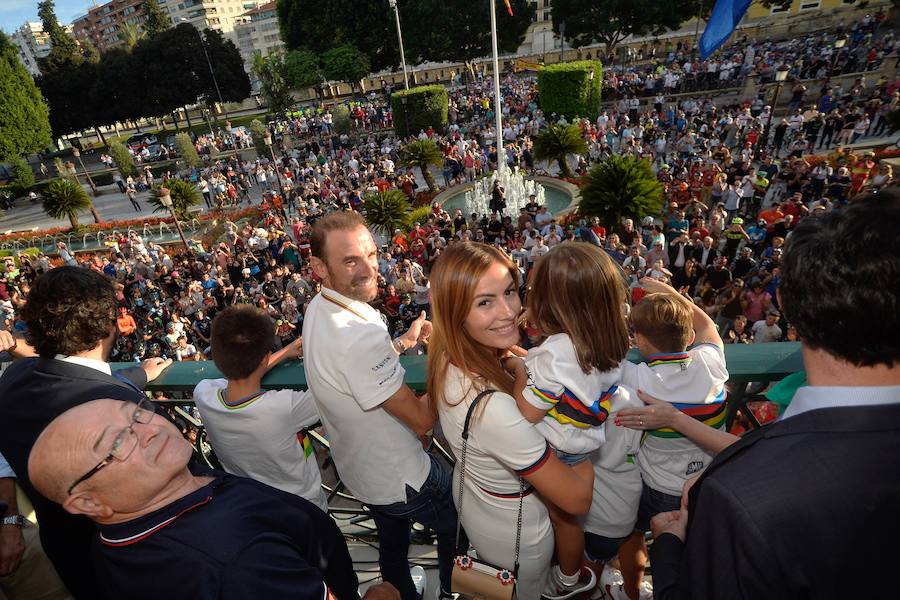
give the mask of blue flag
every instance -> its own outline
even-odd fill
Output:
[[[699,45],[701,58],[704,60],[716,50],[727,40],[750,6],[752,0],[717,0],[700,40]]]

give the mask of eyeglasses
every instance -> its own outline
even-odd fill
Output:
[[[125,462],[130,456],[138,444],[138,437],[133,428],[136,423],[149,424],[155,414],[156,406],[148,400],[142,400],[138,405],[131,404],[135,407],[131,417],[130,425],[119,432],[114,439],[108,456],[89,471],[74,482],[68,489],[67,495],[71,495],[74,488],[91,477],[114,461]]]

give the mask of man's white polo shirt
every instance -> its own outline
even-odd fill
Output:
[[[304,356],[306,378],[329,436],[332,455],[342,480],[361,501],[377,506],[406,501],[406,484],[419,491],[430,470],[430,461],[415,433],[380,406],[403,386],[405,372],[393,348],[386,326],[379,312],[367,304],[350,299],[325,287],[309,304],[303,324]]]

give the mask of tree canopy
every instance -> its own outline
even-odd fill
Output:
[[[293,89],[298,89],[321,86],[323,74],[319,62],[317,54],[305,48],[288,51],[284,58],[284,68],[286,82]]]
[[[144,17],[144,31],[148,37],[152,37],[172,27],[172,21],[168,14],[159,5],[158,0],[145,0],[143,5]]]
[[[19,60],[17,51],[4,33],[0,32],[0,162],[46,149],[52,143],[49,119],[49,110],[31,76]]]
[[[376,71],[399,66],[400,60],[393,11],[386,2],[360,2],[356,0],[278,0],[277,9],[282,38],[289,50],[304,48],[320,54],[337,47],[352,45],[369,59],[371,68]],[[466,0],[397,0],[403,31],[407,63],[416,64],[426,61],[466,61],[490,54],[489,3]],[[509,0],[515,16],[509,15],[503,2],[497,2],[499,45],[502,52],[512,52],[522,44],[534,14],[534,4],[528,0]]]
[[[606,44],[607,52],[611,51],[617,44],[630,35],[658,35],[666,31],[675,29],[684,22],[697,14],[697,3],[671,2],[665,0],[555,0],[552,5],[553,30],[558,34],[562,31],[567,42],[578,48],[598,41]],[[710,0],[702,1],[711,4]]]
[[[260,82],[260,93],[269,109],[276,113],[282,113],[292,106],[294,101],[290,93],[290,87],[285,77],[284,56],[283,52],[277,52],[264,56],[259,51],[254,55],[251,70]]]
[[[79,62],[81,58],[78,43],[66,31],[60,24],[55,13],[55,0],[44,0],[38,3],[38,15],[42,23],[43,31],[50,37],[51,49],[47,57],[42,59],[40,66],[42,72],[55,69],[70,62]]]
[[[55,135],[60,136],[92,127],[143,117],[163,116],[183,106],[205,101],[212,105],[218,98],[203,50],[204,46],[209,54],[223,100],[240,101],[249,96],[250,84],[237,48],[217,32],[208,29],[202,37],[192,25],[184,23],[138,40],[130,53],[121,48],[110,49],[95,64],[76,54],[67,61],[48,65],[39,80],[40,88],[50,108],[50,124]]]
[[[358,87],[359,81],[369,73],[371,65],[367,57],[351,45],[343,45],[331,49],[324,53],[321,58],[322,70],[326,78],[330,80],[336,80],[348,82],[354,90]]]

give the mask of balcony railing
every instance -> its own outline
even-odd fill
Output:
[[[752,423],[758,426],[751,411],[746,409],[746,388],[750,382],[779,380],[792,373],[804,370],[799,343],[791,342],[741,345],[726,345],[725,350],[726,361],[729,373],[730,391],[728,399],[728,425],[730,425],[738,411]],[[200,380],[223,377],[212,361],[185,361],[174,363],[159,377],[146,387],[151,391],[174,392],[191,392]],[[263,389],[306,389],[307,385],[302,360],[282,362],[270,371],[262,381]],[[426,379],[426,356],[413,356],[400,358],[406,372],[405,382],[416,391],[424,392]],[[640,361],[640,355],[633,349],[628,358],[634,362]],[[129,363],[114,363],[113,368],[118,369],[133,365]]]

